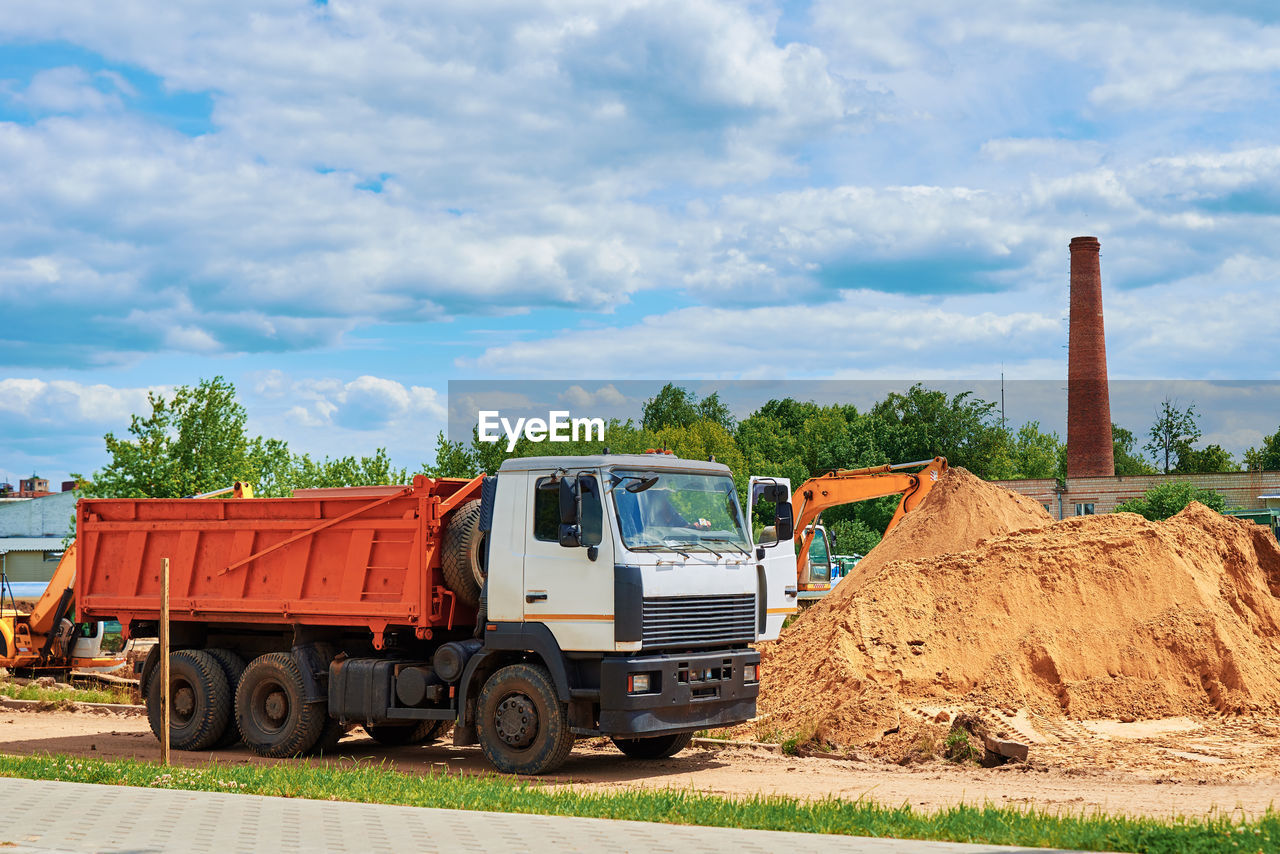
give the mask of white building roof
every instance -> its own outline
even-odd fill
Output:
[[[63,538],[59,537],[0,537],[0,552],[62,551],[63,547]]]

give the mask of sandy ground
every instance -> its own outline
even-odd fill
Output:
[[[605,743],[581,742],[562,771],[539,780],[594,789],[676,787],[726,795],[782,794],[806,798],[871,798],[881,803],[931,809],[962,803],[1031,806],[1052,811],[1103,811],[1161,816],[1223,813],[1253,818],[1280,801],[1280,719],[1226,718],[1210,722],[1173,719],[1128,724],[1116,722],[1069,722],[1034,746],[1030,764],[991,768],[959,768],[940,762],[904,767],[877,760],[786,757],[757,749],[691,749],[669,760],[650,762],[627,760]],[[14,754],[60,753],[101,758],[158,759],[158,748],[144,717],[99,711],[33,711],[0,709],[0,752]],[[477,749],[446,746],[383,748],[357,730],[342,741],[337,754],[320,762],[339,765],[386,761],[407,772],[491,773]],[[181,764],[270,762],[240,747],[216,752],[173,754]]]

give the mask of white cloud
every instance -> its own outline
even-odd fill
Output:
[[[79,424],[100,425],[127,422],[130,414],[147,410],[147,392],[163,392],[168,389],[157,386],[146,388],[118,388],[103,384],[88,384],[65,380],[48,381],[35,378],[0,378],[0,411],[31,424]]]
[[[92,75],[80,68],[72,66],[47,69],[36,72],[25,88],[17,88],[11,85],[0,87],[0,94],[8,89],[8,100],[16,106],[42,113],[68,113],[97,112],[120,109],[125,104],[121,96],[136,94],[133,89],[120,75],[110,72],[100,72]]]
[[[589,391],[581,385],[574,384],[559,395],[559,399],[566,404],[578,410],[586,410],[599,406],[617,407],[624,406],[629,403],[636,404],[638,411],[638,402],[630,399],[620,392],[614,384],[604,384],[593,391]]]
[[[902,297],[849,290],[832,302],[733,309],[688,308],[646,317],[634,325],[583,330],[567,335],[491,347],[475,360],[461,360],[461,369],[539,377],[561,376],[565,364],[591,365],[594,373],[607,375],[696,377],[741,376],[752,378],[827,376],[854,378],[908,376],[935,377],[989,376],[1004,354],[1010,361],[1035,360],[1044,344],[1066,337],[1059,318],[1031,312],[969,314],[957,307],[921,308]]]
[[[446,410],[438,391],[428,387],[403,384],[394,380],[365,374],[349,381],[333,378],[313,378],[293,379],[277,369],[260,375],[252,383],[253,394],[278,410],[284,404],[285,419],[306,427],[334,426],[353,431],[376,431],[390,429],[411,428],[423,418],[436,423],[446,417]]]

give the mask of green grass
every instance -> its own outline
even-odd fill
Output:
[[[54,703],[76,702],[126,704],[134,703],[133,693],[129,688],[121,687],[82,688],[58,689],[41,687],[33,683],[22,685],[10,682],[2,682],[0,686],[0,695],[11,699],[44,701]]]
[[[771,795],[732,799],[686,790],[591,791],[579,788],[548,789],[544,785],[495,776],[477,777],[445,773],[418,775],[404,774],[378,764],[319,768],[304,762],[266,765],[210,765],[197,768],[169,768],[137,761],[108,761],[60,756],[0,756],[0,776],[201,791],[220,791],[300,798],[664,822],[668,823],[1092,850],[1168,853],[1179,852],[1267,852],[1280,850],[1280,814],[1269,812],[1259,820],[1234,823],[1228,817],[1163,819],[1026,811],[1005,807],[954,807],[931,813],[881,805],[869,800],[846,801],[833,798],[812,802]]]

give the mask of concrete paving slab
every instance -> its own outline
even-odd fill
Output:
[[[27,854],[58,852],[121,854],[268,852],[348,852],[368,854],[553,851],[557,854],[621,852],[640,854],[769,854],[780,850],[793,854],[833,854],[837,852],[953,854],[979,854],[1003,852],[1047,852],[1038,849],[721,828],[708,828],[629,821],[424,808],[215,793],[0,778],[0,799],[5,815],[0,827],[0,851]]]

